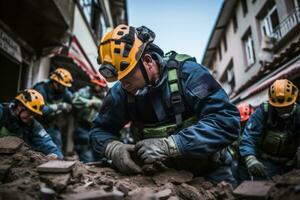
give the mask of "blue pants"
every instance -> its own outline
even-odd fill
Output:
[[[74,131],[74,146],[75,150],[79,157],[80,161],[81,161],[85,163],[94,161],[93,153],[89,144],[89,129],[86,127],[82,127],[84,126],[77,125],[77,126]]]
[[[58,127],[54,126],[51,126],[46,128],[45,126],[45,129],[49,134],[51,137],[53,141],[57,146],[60,151],[62,151],[62,138],[61,133]]]

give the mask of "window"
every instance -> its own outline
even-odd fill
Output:
[[[243,40],[243,43],[246,56],[247,65],[248,67],[254,64],[255,62],[254,46],[251,30],[249,29],[245,35],[242,40]]]
[[[233,24],[234,34],[237,30],[238,26],[236,14],[234,13],[232,18],[233,22]]]
[[[294,4],[295,8],[300,7],[300,0],[294,0]]]
[[[81,6],[84,13],[85,17],[89,23],[91,22],[92,8],[92,0],[80,0],[80,2],[79,2]]]
[[[235,86],[235,80],[233,64],[233,61],[232,58],[227,66],[225,71],[223,75],[221,76],[220,81],[222,84],[223,88],[226,92],[226,93],[230,95],[234,90]]]
[[[224,40],[223,38],[224,46],[224,50],[226,53],[227,49],[227,44],[226,35],[224,35]]]
[[[221,43],[218,49],[219,57],[220,62],[222,59],[222,54]]]
[[[243,13],[243,16],[245,16],[248,12],[247,0],[241,0]]]
[[[273,33],[275,29],[279,24],[279,20],[277,11],[276,6],[275,4],[271,9],[267,9],[267,11],[265,15],[261,20],[261,30],[264,36],[267,36],[272,37]]]

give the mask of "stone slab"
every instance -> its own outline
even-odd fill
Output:
[[[52,160],[47,162],[43,164],[42,164],[37,167],[37,171],[42,172],[58,173],[63,172],[61,173],[70,172],[75,165],[76,162],[74,161],[64,161],[56,160]]]
[[[245,181],[237,187],[233,192],[234,196],[241,198],[250,199],[266,199],[273,185],[273,183],[266,181]]]
[[[5,154],[11,154],[17,152],[17,151],[21,146],[24,142],[23,140],[17,137],[11,136],[6,137],[0,138],[0,153]]]

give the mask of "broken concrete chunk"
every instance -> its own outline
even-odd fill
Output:
[[[63,190],[68,184],[69,180],[70,180],[71,176],[68,172],[67,174],[44,174],[40,175],[40,177],[41,181],[45,182],[49,187],[54,189],[55,191],[59,192]]]
[[[138,188],[130,192],[129,191],[129,196],[131,200],[158,200],[158,199],[154,193],[152,189],[145,187],[143,188]]]
[[[21,146],[24,142],[23,140],[17,137],[11,136],[6,137],[0,138],[0,153],[6,154],[10,154],[18,152],[17,151]]]
[[[123,198],[124,194],[121,192],[115,189],[111,192],[106,192],[103,190],[91,191],[82,193],[74,194],[66,196],[64,196],[64,199],[77,200],[119,200]]]
[[[172,190],[170,189],[165,189],[160,191],[156,193],[155,192],[155,196],[160,200],[164,200],[168,199],[171,195],[172,194]]]
[[[184,199],[194,200],[205,199],[199,192],[196,188],[192,186],[185,183],[182,183],[179,187],[178,185],[178,190],[180,197],[182,197]]]
[[[60,173],[61,172],[70,172],[74,166],[76,162],[74,161],[64,161],[56,160],[52,160],[47,162],[43,164],[42,164],[37,167],[37,171],[42,172]]]
[[[11,166],[12,165],[0,165],[0,182],[4,179]]]
[[[234,196],[246,199],[266,199],[269,193],[271,188],[274,185],[270,182],[266,181],[245,181],[237,187],[233,192]]]
[[[163,185],[167,183],[177,183],[179,184],[191,181],[193,179],[193,175],[191,172],[185,171],[179,171],[171,169],[171,170],[166,171],[155,175],[152,178],[156,185]]]

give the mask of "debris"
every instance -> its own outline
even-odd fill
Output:
[[[12,165],[6,165],[8,164],[4,165],[0,165],[0,182],[2,182],[2,181],[5,177],[11,166]]]
[[[71,175],[68,173],[66,174],[44,174],[40,175],[40,179],[44,182],[51,188],[58,192],[62,191],[67,185],[69,180],[70,180]]]
[[[183,199],[192,200],[204,199],[197,189],[194,187],[185,183],[182,183],[178,188],[179,196],[183,198]]]
[[[100,190],[92,191],[81,193],[64,196],[64,199],[77,200],[95,200],[93,199],[102,200],[119,200],[123,198],[124,194],[121,192],[115,189],[113,191],[109,192],[103,191],[105,190]]]
[[[55,199],[56,195],[56,192],[50,188],[46,187],[41,187],[40,192],[40,199],[46,200],[50,200]]]
[[[37,167],[37,170],[40,172],[50,172],[54,173],[63,172],[70,172],[71,170],[74,166],[76,162],[77,161],[65,161],[55,160],[51,160],[46,163],[42,164]]]
[[[169,171],[162,172],[157,174],[152,177],[153,180],[158,186],[163,185],[170,182],[173,183],[179,183],[177,184],[188,182],[192,180],[193,179],[193,175],[191,172],[183,171],[179,171],[172,169],[167,170]]]
[[[160,191],[156,193],[155,192],[155,196],[160,200],[164,200],[168,199],[171,195],[172,194],[172,190],[170,189],[165,189]]]
[[[11,154],[17,152],[17,151],[21,146],[24,142],[23,140],[17,137],[12,136],[8,136],[6,137],[0,138],[0,153],[7,154]]]
[[[158,200],[158,199],[155,195],[152,189],[146,187],[144,188],[139,188],[129,193],[129,196],[131,200]]]
[[[268,195],[273,184],[267,181],[245,181],[237,187],[233,192],[233,193],[236,197],[240,197],[246,199],[266,199]]]

